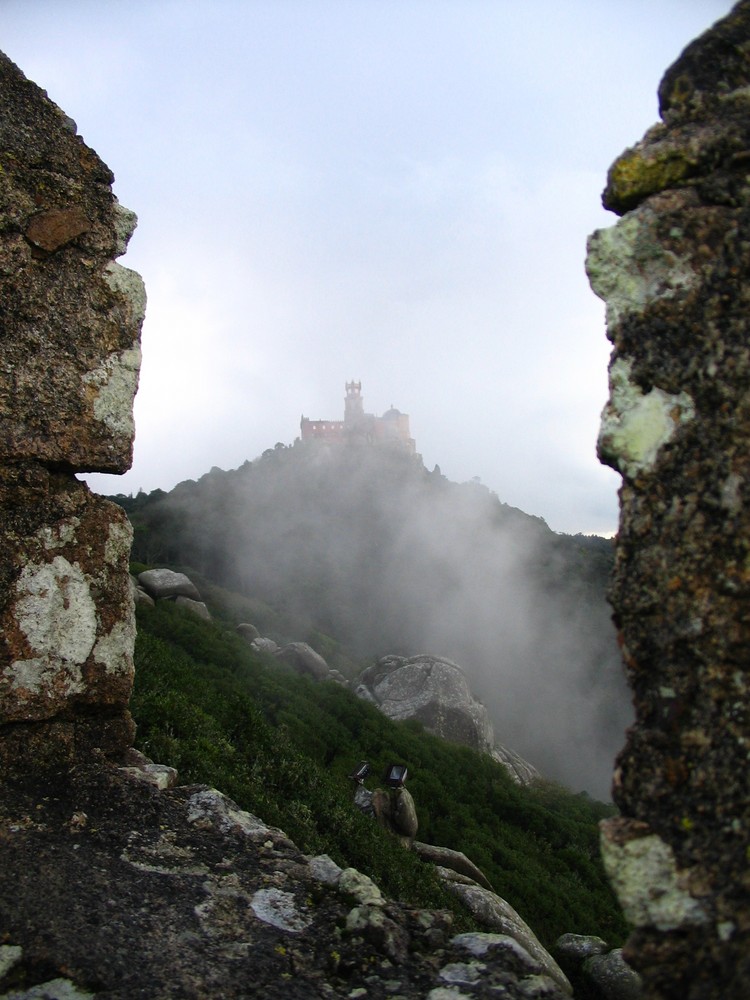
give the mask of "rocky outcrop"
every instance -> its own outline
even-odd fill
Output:
[[[432,655],[421,654],[410,658],[391,655],[381,658],[363,672],[354,684],[355,694],[373,703],[387,716],[395,720],[417,719],[429,731],[449,741],[466,745],[489,754],[507,770],[517,784],[529,784],[540,777],[539,772],[516,753],[494,743],[493,727],[485,706],[474,698],[463,670],[450,660]]]
[[[121,207],[111,191],[112,173],[76,134],[74,123],[0,53],[0,401],[0,749],[0,773],[8,775],[36,767],[70,764],[78,753],[96,745],[117,756],[133,739],[127,707],[132,685],[133,601],[127,570],[132,531],[120,508],[92,494],[73,474],[78,471],[123,472],[131,463],[133,434],[132,401],[137,386],[145,296],[140,276],[116,263],[135,226],[135,216]]]
[[[750,995],[750,839],[748,747],[750,743],[750,684],[746,661],[750,642],[750,352],[750,175],[747,168],[750,136],[750,2],[742,0],[727,17],[689,47],[666,74],[659,90],[661,121],[612,165],[604,198],[605,205],[623,216],[616,226],[591,236],[587,265],[593,289],[607,302],[607,333],[614,346],[610,368],[610,399],[602,418],[599,448],[602,460],[622,473],[621,517],[611,595],[637,719],[617,760],[613,796],[623,815],[603,825],[603,855],[610,877],[634,931],[623,954],[643,976],[645,996],[666,1000],[739,1000]]]
[[[120,770],[91,760],[57,783],[53,796],[46,787],[13,787],[0,798],[0,923],[4,930],[0,954],[0,995],[29,1000],[32,996],[134,998],[263,996],[269,1000],[360,997],[446,1000],[453,997],[563,1000],[568,994],[549,974],[545,964],[508,934],[454,934],[449,913],[414,909],[387,899],[367,876],[324,857],[304,856],[282,831],[243,811],[217,791],[203,786],[169,787],[141,761]]]
[[[487,750],[493,744],[493,730],[486,708],[473,697],[464,673],[457,664],[440,657],[421,655],[408,658],[392,655],[381,658],[363,672],[357,683],[356,694],[375,703],[385,715],[394,720],[417,719],[430,731],[450,741],[464,744],[479,750]]]
[[[490,751],[490,756],[504,767],[516,784],[525,786],[541,780],[542,776],[538,769],[528,762],[515,751],[503,745],[496,743]]]

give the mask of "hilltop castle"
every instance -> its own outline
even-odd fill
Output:
[[[351,441],[392,446],[406,450],[409,454],[415,454],[416,448],[414,439],[410,437],[409,416],[392,407],[381,418],[365,412],[361,392],[361,382],[345,382],[344,420],[310,420],[302,415],[300,425],[300,434],[303,442],[319,440],[331,443],[341,443]]]

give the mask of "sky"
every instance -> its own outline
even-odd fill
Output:
[[[412,435],[427,466],[460,483],[477,477],[506,503],[543,518],[555,532],[612,534],[617,528],[619,475],[599,465],[595,452],[599,415],[607,397],[608,344],[602,303],[590,292],[584,269],[586,235],[617,220],[599,204],[609,164],[658,120],[657,87],[662,74],[689,42],[732,8],[728,0],[272,0],[0,0],[1,48],[77,123],[79,132],[116,174],[114,192],[140,219],[123,264],[142,273],[148,293],[133,469],[123,476],[86,476],[95,491],[112,494],[168,489],[217,467],[229,470],[299,436],[299,418],[342,419],[345,381],[360,380],[366,411],[380,415],[392,405],[410,415]]]

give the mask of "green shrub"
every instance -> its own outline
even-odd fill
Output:
[[[614,944],[620,942],[626,928],[599,861],[597,821],[612,809],[548,783],[526,790],[515,785],[504,769],[485,755],[439,740],[414,723],[396,724],[342,686],[298,676],[275,660],[256,653],[226,625],[206,622],[166,601],[153,608],[139,606],[133,714],[138,724],[138,746],[152,758],[176,767],[183,781],[211,783],[269,824],[281,827],[306,853],[327,853],[343,866],[351,865],[370,875],[388,894],[416,905],[458,908],[453,898],[440,884],[434,872],[353,807],[350,772],[362,758],[370,761],[376,779],[390,762],[401,761],[409,765],[409,788],[417,804],[420,840],[462,851],[482,869],[498,893],[508,900],[548,946],[563,932],[598,934]]]

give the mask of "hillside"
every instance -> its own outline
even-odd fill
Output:
[[[548,783],[526,790],[513,784],[504,770],[487,757],[437,739],[413,723],[393,723],[338,684],[314,682],[255,652],[225,624],[204,621],[171,603],[162,602],[153,608],[139,606],[135,690],[132,708],[138,727],[138,746],[155,759],[176,767],[183,782],[200,781],[219,787],[245,808],[284,829],[306,853],[327,853],[340,864],[353,865],[373,878],[393,897],[426,906],[442,906],[461,912],[428,867],[358,812],[352,804],[353,783],[347,776],[361,759],[369,759],[377,776],[391,760],[405,761],[410,769],[409,787],[417,804],[420,840],[461,851],[481,866],[496,891],[515,907],[549,947],[562,932],[595,933],[616,942],[625,928],[599,861],[597,823],[611,808]],[[215,616],[227,609],[211,604]]]
[[[452,658],[464,668],[475,692],[489,708],[498,739],[518,751],[551,778],[606,799],[613,761],[629,717],[629,705],[605,593],[612,548],[607,540],[554,534],[543,521],[506,505],[478,483],[452,484],[436,470],[428,473],[418,458],[383,449],[296,444],[289,449],[279,445],[233,472],[214,469],[198,481],[181,483],[173,491],[114,498],[127,510],[135,528],[134,557],[144,562],[188,566],[213,582],[253,600],[259,612],[250,621],[274,609],[277,625],[294,622],[292,638],[325,643],[320,634],[336,639],[340,669],[351,674],[379,655],[430,652]]]

